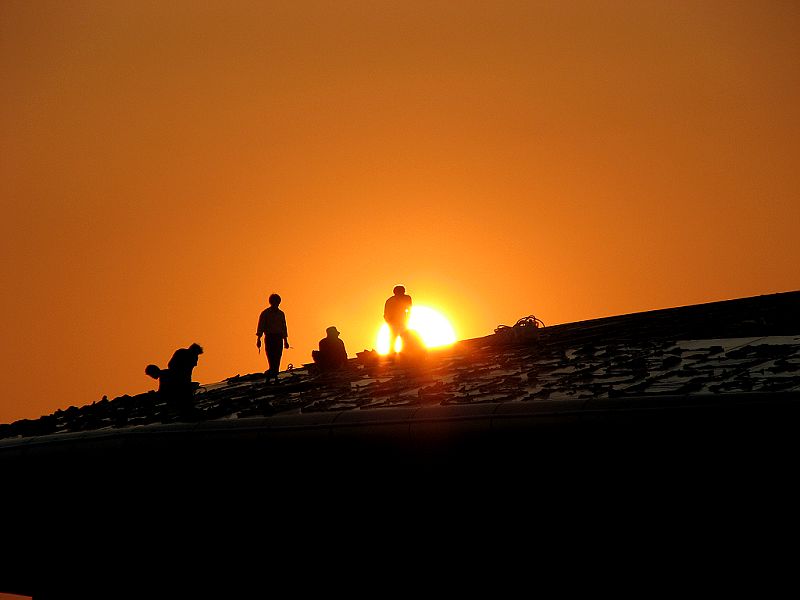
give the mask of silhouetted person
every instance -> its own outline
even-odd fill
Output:
[[[265,347],[269,368],[266,373],[267,382],[273,377],[277,382],[283,348],[289,348],[286,320],[284,312],[278,308],[282,298],[274,292],[269,297],[268,301],[270,306],[260,313],[257,329],[257,347],[261,349],[261,336],[264,335]]]
[[[340,333],[334,325],[326,329],[326,337],[319,341],[319,350],[312,352],[312,357],[323,373],[333,372],[341,369],[347,365],[347,354],[344,343],[339,337]]]
[[[187,348],[181,348],[175,351],[168,364],[168,369],[161,369],[153,364],[148,365],[144,371],[147,375],[159,380],[159,393],[166,401],[169,406],[183,412],[191,408],[191,404],[194,388],[192,377],[193,368],[197,366],[199,355],[203,353],[202,347],[195,342]]]
[[[384,318],[390,329],[390,353],[394,352],[395,345],[397,337],[404,338],[407,331],[408,321],[412,304],[412,300],[410,296],[405,293],[405,289],[403,285],[396,285],[393,290],[394,295],[386,300],[384,310]]]

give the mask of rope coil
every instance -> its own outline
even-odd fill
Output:
[[[499,334],[511,333],[531,330],[546,327],[543,321],[533,315],[529,315],[521,318],[512,326],[504,325],[502,324],[495,328],[494,333]]]

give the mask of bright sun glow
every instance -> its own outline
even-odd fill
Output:
[[[420,337],[427,348],[433,348],[454,343],[456,339],[455,331],[447,319],[440,313],[428,307],[415,305],[411,309],[409,320],[409,329],[414,330]],[[390,343],[390,334],[388,325],[384,323],[379,331],[377,341],[377,352],[382,355],[388,354]],[[398,338],[395,344],[395,351],[399,351],[402,347],[402,340]]]

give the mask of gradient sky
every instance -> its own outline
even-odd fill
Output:
[[[645,310],[800,289],[800,4],[793,1],[464,1],[196,2],[3,0],[0,4],[0,223],[2,339],[0,422],[37,417],[61,408],[156,388],[143,371],[147,363],[165,365],[174,350],[196,341],[206,348],[193,379],[204,383],[267,369],[254,344],[257,318],[271,292],[281,293],[293,349],[285,351],[283,365],[305,363],[329,324],[338,326],[350,355],[374,347],[384,301],[400,281],[416,302],[437,308],[450,318],[460,339],[487,335],[532,313],[548,325]]]

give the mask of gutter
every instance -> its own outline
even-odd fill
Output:
[[[77,451],[101,452],[116,449],[144,448],[182,442],[224,442],[252,444],[296,437],[307,442],[334,444],[339,440],[392,438],[396,442],[413,444],[415,440],[437,435],[476,437],[482,435],[501,436],[524,431],[568,430],[585,424],[598,427],[663,421],[688,423],[697,418],[717,420],[734,417],[746,420],[760,416],[778,420],[800,409],[800,391],[717,394],[699,394],[619,397],[611,399],[585,399],[403,407],[290,414],[185,423],[159,424],[121,428],[62,433],[35,437],[0,440],[0,461],[12,461],[17,458]]]

